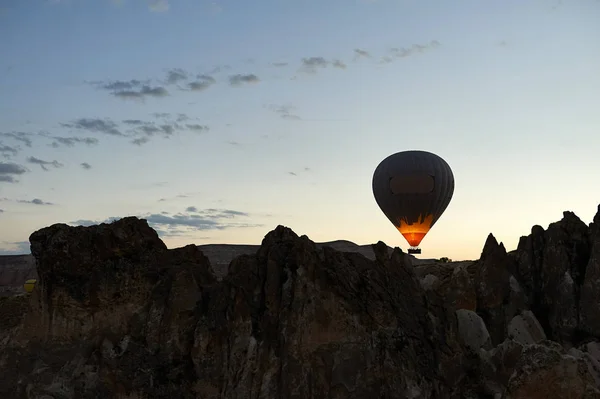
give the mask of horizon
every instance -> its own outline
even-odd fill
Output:
[[[0,255],[29,253],[28,235],[55,222],[86,226],[128,216],[146,219],[169,248],[210,244],[259,245],[265,235],[281,224],[316,242],[346,240],[363,246],[381,241],[406,252],[408,244],[377,206],[370,185],[375,168],[388,154],[414,149],[434,152],[450,164],[456,181],[453,200],[420,245],[422,258],[477,259],[490,232],[510,252],[535,224],[545,228],[570,210],[589,226],[600,204],[599,172],[600,80],[600,0],[481,3],[474,0],[456,3],[437,1],[431,4],[382,0],[280,2],[261,0],[252,4],[223,0],[200,1],[134,0],[34,0],[30,2],[7,1],[0,6],[0,46],[0,138]]]

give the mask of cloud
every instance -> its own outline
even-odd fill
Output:
[[[294,113],[293,112],[295,108],[294,106],[290,105],[274,105],[272,104],[268,106],[269,109],[279,115],[282,119],[295,120],[301,120],[302,118]]]
[[[55,148],[62,146],[72,147],[78,144],[84,144],[89,146],[98,144],[99,140],[97,138],[89,137],[68,137],[52,136],[45,133],[40,133],[40,135],[53,140],[53,141],[50,145]]]
[[[189,212],[200,215],[207,218],[214,219],[233,218],[238,216],[249,217],[249,213],[227,209],[207,208],[209,209],[198,210],[198,208],[192,206],[185,209]]]
[[[0,137],[6,137],[11,139],[22,143],[26,146],[28,147],[32,147],[31,133],[21,132],[2,132],[4,133],[0,133]]]
[[[92,167],[89,163],[85,162],[81,163],[80,166],[84,169],[88,170],[92,168]]]
[[[170,9],[170,5],[168,0],[149,0],[148,2],[148,6],[150,10],[150,11],[158,13],[166,12]]]
[[[144,85],[138,90],[130,90],[116,91],[111,94],[117,97],[123,99],[131,99],[142,100],[146,97],[164,97],[169,95],[169,92],[163,87],[158,86],[154,87]]]
[[[409,48],[392,48],[390,51],[393,56],[397,58],[403,58],[414,55],[414,54],[421,53],[427,50],[437,48],[442,45],[438,40],[433,40],[426,44],[414,44]]]
[[[180,194],[173,197],[167,198],[161,198],[157,201],[160,202],[164,202],[170,200],[184,198],[189,198],[197,194],[200,194],[197,192],[192,192],[190,193]]]
[[[342,69],[346,69],[347,65],[343,61],[336,59],[329,61],[323,57],[317,57],[302,58],[302,70],[308,73],[316,73],[318,69],[327,68],[330,64],[335,68]]]
[[[128,120],[123,120],[123,124],[124,123],[128,125],[140,125],[145,123],[144,121],[137,119],[126,119]]]
[[[153,122],[143,122],[143,124],[137,126],[131,131],[135,134],[152,137],[150,136],[160,135],[164,137],[168,137],[174,134],[176,130],[180,130],[184,128],[176,123],[168,123],[156,124]]]
[[[177,227],[184,227],[191,228],[191,230],[222,230],[235,227],[257,227],[262,225],[257,224],[241,223],[235,223],[219,220],[222,219],[230,219],[239,216],[247,216],[247,214],[239,213],[244,215],[230,214],[231,215],[223,214],[219,215],[209,214],[185,214],[181,213],[169,215],[162,214],[151,214],[144,217],[148,222],[154,226],[158,226],[163,229]]]
[[[260,79],[254,74],[237,74],[229,77],[229,82],[231,86],[239,86],[243,84],[252,84],[260,82]]]
[[[148,80],[143,81],[134,79],[126,81],[96,82],[92,82],[98,89],[107,90],[114,96],[123,99],[129,99],[144,100],[145,97],[164,97],[169,95],[169,93],[164,87],[158,86],[150,86],[150,81]]]
[[[44,171],[48,171],[50,170],[46,167],[48,166],[52,166],[55,168],[60,168],[64,166],[63,164],[55,160],[51,161],[47,161],[31,156],[27,158],[27,162],[34,164],[40,165],[40,166]]]
[[[0,249],[0,255],[15,255],[30,254],[30,244],[28,241],[12,242],[5,242],[7,241],[1,243],[7,245],[11,249]]]
[[[209,127],[205,125],[195,124],[186,124],[185,126],[190,130],[200,133],[205,132],[209,130]]]
[[[286,172],[290,175],[294,176],[298,176],[298,172],[290,171]],[[305,167],[304,169],[303,167],[303,172],[307,172],[311,171],[311,169],[307,167]]]
[[[317,68],[326,68],[328,64],[328,62],[325,58],[321,57],[311,57],[307,58],[303,58],[302,60],[302,64],[305,69],[306,70],[315,73]]]
[[[179,68],[176,68],[169,71],[168,70],[166,82],[169,84],[175,84],[181,81],[186,80],[187,80],[188,76],[187,72]]]
[[[133,90],[146,84],[149,84],[149,80],[143,81],[134,79],[127,81],[113,81],[109,83],[101,83],[103,82],[96,83],[98,87],[106,90],[112,91]]]
[[[130,143],[140,146],[148,142],[150,137],[159,136],[166,138],[170,137],[178,132],[189,130],[199,133],[205,132],[209,130],[209,126],[196,123],[191,123],[183,124],[179,122],[190,121],[191,118],[185,114],[180,113],[176,114],[158,112],[151,115],[161,120],[157,121],[145,121],[137,119],[125,120],[122,122],[131,128],[127,132],[130,137],[134,136]]]
[[[31,200],[18,200],[19,203],[24,203],[36,205],[54,205],[54,204],[50,202],[46,202],[40,199],[36,198],[35,198]]]
[[[69,123],[62,123],[61,126],[80,130],[84,130],[95,133],[99,133],[116,136],[125,136],[118,128],[117,124],[113,121],[109,119],[89,118],[81,118]]]
[[[347,66],[343,61],[339,60],[335,59],[337,60],[333,60],[332,65],[334,68],[345,69],[347,68]]]
[[[245,222],[234,222],[233,219],[250,217],[249,213],[227,209],[218,209],[212,208],[199,210],[197,207],[189,206],[184,213],[178,213],[174,214],[165,211],[158,213],[150,213],[138,215],[137,217],[147,220],[151,227],[163,235],[170,233],[174,235],[178,235],[195,231],[216,230],[222,230],[230,228],[237,228],[260,227],[263,225]],[[86,226],[103,223],[110,223],[121,218],[111,217],[103,221],[81,220],[70,222],[70,224]]]
[[[19,147],[16,147],[5,145],[1,142],[0,143],[0,155],[1,155],[6,158],[10,158],[11,156],[15,156],[20,151]]]
[[[8,163],[0,162],[0,182],[16,183],[19,181],[15,179],[15,175],[20,175],[28,172],[28,169],[20,165],[13,163]]]
[[[371,56],[371,54],[367,51],[363,49],[357,48],[355,50],[354,48],[354,53],[355,57],[354,58],[355,60],[361,58],[370,58]]]
[[[3,213],[5,211],[2,209],[0,209],[0,213]]]
[[[207,89],[217,82],[216,81],[212,76],[208,75],[201,74],[196,77],[197,80],[189,83],[188,86],[189,90],[194,91],[203,91]]]
[[[156,118],[168,118],[172,115],[170,113],[160,112],[155,112],[151,114]]]
[[[131,142],[132,144],[140,146],[149,142],[149,138],[147,137],[141,137],[131,140]]]

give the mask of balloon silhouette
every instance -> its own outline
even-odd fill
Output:
[[[416,248],[444,212],[451,200],[454,190],[454,177],[450,166],[440,157],[430,152],[413,150],[400,152],[390,155],[381,162],[374,171],[372,186],[374,196],[377,203],[386,216],[404,237],[411,247],[408,253],[421,253],[420,249]]]

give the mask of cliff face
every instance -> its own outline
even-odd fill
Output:
[[[391,254],[383,242],[373,245],[374,261],[362,255],[322,247],[282,226],[267,234],[256,254],[236,257],[222,280],[218,280],[207,257],[194,245],[169,251],[145,221],[129,217],[108,225],[73,227],[57,224],[33,233],[30,239],[39,279],[33,294],[0,299],[0,395],[9,398],[484,398],[600,398],[600,323],[598,294],[600,289],[600,211],[590,227],[571,213],[545,230],[535,225],[530,236],[522,238],[517,250],[509,254],[490,234],[479,261],[454,264],[413,265],[410,257],[396,248]]]

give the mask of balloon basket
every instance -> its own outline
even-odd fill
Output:
[[[417,247],[410,247],[408,250],[408,254],[421,254],[421,249]]]

